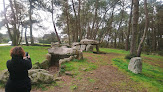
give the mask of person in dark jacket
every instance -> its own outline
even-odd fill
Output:
[[[28,76],[28,70],[32,68],[32,65],[31,60],[29,55],[27,56],[25,56],[25,53],[22,47],[17,47],[19,46],[12,48],[10,51],[10,55],[12,58],[12,59],[7,61],[7,67],[10,75],[5,87],[5,92],[30,92],[31,88],[31,81],[29,77]]]

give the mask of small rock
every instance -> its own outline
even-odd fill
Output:
[[[82,68],[83,71],[86,71],[88,69],[86,68]]]
[[[99,87],[95,87],[95,89],[99,89]]]
[[[40,67],[43,69],[48,69],[50,65],[50,63],[47,59],[45,60],[41,63],[40,62]]]
[[[90,72],[90,74],[93,74],[93,72]]]
[[[90,90],[90,92],[93,92],[93,90]]]
[[[55,81],[59,81],[62,80],[62,77],[59,77],[55,78]]]
[[[66,71],[65,74],[71,76],[72,76],[74,75],[70,72]]]
[[[39,62],[37,61],[33,66],[32,64],[32,69],[40,69],[41,66]]]

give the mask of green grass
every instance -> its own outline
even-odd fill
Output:
[[[108,48],[110,49],[106,48],[100,48],[100,51],[108,53],[112,53],[125,54],[129,54],[129,51],[127,51],[119,49],[112,49]]]
[[[149,64],[145,63],[143,63],[143,64],[142,68],[143,66],[142,73],[140,74],[135,74],[128,70],[128,66],[129,60],[126,60],[122,58],[115,58],[114,60],[113,58],[113,63],[121,70],[125,72],[129,75],[131,76],[129,77],[135,81],[139,82],[144,85],[144,86],[148,88],[148,90],[152,92],[157,91],[161,92],[162,90],[163,92],[163,70],[159,67],[153,66]]]
[[[91,78],[87,78],[89,82],[93,83],[97,80]]]
[[[46,55],[48,52],[48,50],[47,49],[51,47],[34,46],[22,46],[25,51],[25,52],[29,52],[32,62],[32,64],[33,64],[38,61],[38,62],[42,62],[44,59],[45,61]],[[6,69],[7,69],[6,66],[6,61],[11,59],[10,54],[10,49],[14,46],[0,46],[0,71]]]
[[[77,89],[77,85],[71,85],[70,88],[72,90]]]
[[[70,62],[67,62],[61,65],[66,65],[65,71],[66,70],[67,71],[72,71],[74,75],[77,75],[81,72],[79,71],[83,71],[82,69],[86,69],[84,71],[90,71],[96,69],[97,67],[98,66],[93,63],[89,62],[88,63],[86,59],[82,60],[77,60],[75,59]]]

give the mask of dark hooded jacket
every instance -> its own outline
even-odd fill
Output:
[[[32,68],[32,65],[31,60],[30,58],[24,59],[22,58],[24,57],[17,56],[13,56],[12,59],[7,61],[7,67],[10,75],[6,85],[5,87],[5,91],[8,92],[30,92],[31,88],[31,81],[29,77],[28,76],[28,70]]]

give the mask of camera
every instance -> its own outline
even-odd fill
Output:
[[[25,56],[28,56],[28,52],[25,52]]]

